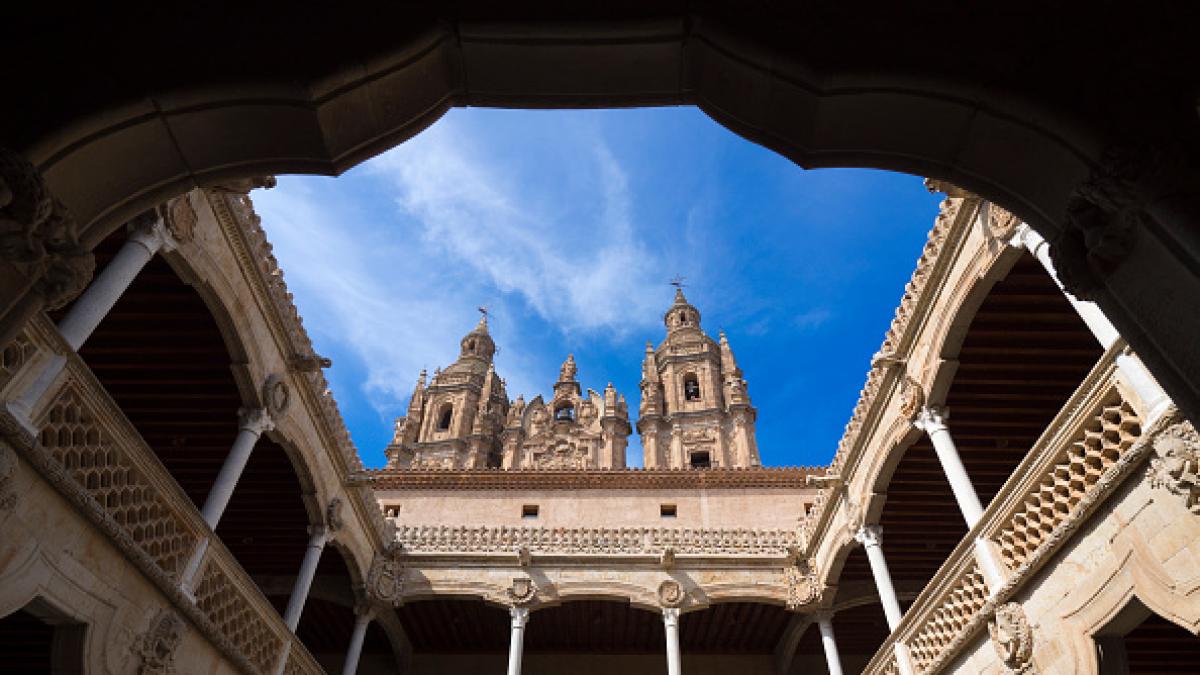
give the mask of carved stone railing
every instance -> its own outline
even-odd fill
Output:
[[[0,414],[3,429],[12,443],[49,483],[108,537],[112,544],[146,576],[199,631],[245,674],[273,673],[286,643],[291,642],[289,658],[302,673],[322,673],[312,656],[294,636],[242,567],[217,538],[188,497],[78,355],[62,341],[53,325],[43,316],[34,320],[24,332],[4,349],[4,368],[0,370],[0,392],[9,400],[38,373],[52,355],[65,355],[66,365],[30,417],[38,433],[31,438],[10,411]],[[183,591],[180,577],[188,562],[205,540],[209,542],[190,596]]]
[[[892,672],[896,642],[908,649],[916,673],[935,673],[945,666],[984,628],[998,606],[1006,602],[1060,549],[1083,519],[1146,459],[1158,428],[1171,422],[1172,415],[1166,415],[1154,429],[1144,431],[1133,401],[1129,400],[1114,361],[1122,346],[1109,350],[1063,407],[986,510],[980,522],[959,543],[864,670],[867,675]],[[1003,566],[1004,584],[989,594],[975,554],[979,538],[993,550]]]
[[[625,555],[659,555],[669,549],[676,555],[687,555],[785,558],[793,554],[799,542],[797,534],[789,530],[658,528],[545,528],[523,527],[414,526],[397,526],[396,537],[403,551],[410,554],[499,553],[511,554],[520,549],[543,554]]]

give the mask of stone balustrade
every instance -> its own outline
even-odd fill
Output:
[[[983,630],[996,608],[1011,598],[1064,543],[1092,509],[1110,494],[1148,456],[1155,430],[1143,430],[1139,411],[1143,408],[1117,368],[1115,359],[1123,347],[1119,344],[1107,352],[1053,420],[972,529],[950,555],[863,672],[868,675],[897,672],[895,647],[907,650],[916,674],[938,672]],[[978,538],[994,551],[1002,564],[1003,584],[990,592],[976,557]]]
[[[197,628],[243,672],[254,674],[273,673],[288,644],[286,673],[323,673],[313,657],[288,629],[278,613],[204,521],[201,514],[79,356],[66,345],[46,316],[34,319],[26,330],[2,350],[0,361],[0,395],[25,385],[49,357],[66,356],[66,365],[31,416],[37,435],[14,444],[48,481],[101,530],[111,541]],[[207,542],[189,597],[181,578],[189,560]],[[19,422],[6,412],[2,422],[11,433],[20,430]]]

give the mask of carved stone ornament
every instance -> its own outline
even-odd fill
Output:
[[[297,373],[316,373],[323,369],[329,368],[333,365],[331,359],[314,353],[307,355],[294,355],[288,361],[289,371]]]
[[[168,232],[173,240],[178,243],[185,243],[193,240],[195,228],[198,222],[197,215],[187,195],[185,195],[166,201],[159,209]]]
[[[276,374],[271,374],[264,383],[262,393],[264,404],[272,417],[276,419],[286,411],[290,403],[291,397],[290,389],[286,381]]]
[[[537,587],[533,580],[527,577],[513,578],[511,587],[507,591],[510,601],[516,606],[524,606],[533,602],[537,594]]]
[[[392,543],[384,552],[376,554],[368,574],[367,583],[367,592],[370,597],[394,607],[400,607],[403,603],[404,585],[404,571],[400,556],[399,545]]]
[[[787,589],[786,609],[793,611],[816,602],[820,599],[820,589],[814,562],[810,560],[803,560],[784,569],[784,575]]]
[[[270,175],[228,180],[211,186],[211,189],[226,192],[241,194],[246,194],[255,189],[269,189],[275,187],[277,182],[275,177]]]
[[[936,193],[940,192],[945,194],[950,198],[963,198],[969,196],[969,192],[942,179],[926,178],[924,181],[924,185],[930,193]]]
[[[335,532],[343,527],[344,521],[342,514],[343,503],[340,497],[333,497],[327,506],[325,516],[326,525],[331,532]]]
[[[17,494],[15,488],[15,481],[18,464],[14,451],[5,443],[0,442],[0,511],[10,510],[17,504]]]
[[[900,412],[906,420],[914,420],[925,405],[926,399],[922,386],[911,377],[906,376],[902,383],[900,393]]]
[[[171,609],[162,609],[152,621],[148,629],[135,644],[135,651],[142,661],[138,670],[138,675],[162,675],[175,672],[174,665],[175,653],[181,642],[186,625],[182,618]]]
[[[1164,489],[1182,499],[1186,507],[1194,513],[1200,514],[1200,435],[1192,425],[1185,421],[1170,425],[1154,438],[1152,445],[1156,456],[1151,459],[1149,474],[1152,487]]]
[[[677,608],[683,605],[686,599],[686,594],[681,585],[676,581],[672,579],[668,579],[663,581],[659,586],[657,592],[657,596],[661,605],[666,608]]]
[[[1019,218],[1009,211],[997,205],[989,203],[986,206],[986,217],[985,224],[989,235],[995,240],[1004,241],[1011,239],[1021,222]]]
[[[1033,642],[1032,630],[1021,605],[1017,603],[1006,603],[996,608],[994,616],[987,626],[997,655],[1005,666],[1007,673],[1025,674],[1034,672],[1032,660]]]
[[[76,297],[91,280],[95,265],[93,255],[80,243],[75,223],[63,204],[49,194],[41,176],[33,166],[20,155],[0,147],[0,257],[20,267],[34,282],[34,288],[43,298],[47,309],[59,309]]]

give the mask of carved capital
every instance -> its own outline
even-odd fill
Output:
[[[528,621],[530,611],[528,607],[510,606],[511,629],[523,629]]]
[[[949,410],[942,406],[923,406],[913,421],[914,426],[929,434],[942,429],[946,429],[946,421],[949,417]]]
[[[1149,474],[1151,486],[1165,490],[1181,498],[1187,508],[1194,513],[1200,514],[1200,435],[1189,422],[1181,421],[1162,430],[1151,442],[1155,455],[1151,460]]]
[[[47,309],[58,309],[73,300],[89,283],[94,271],[94,257],[79,241],[76,224],[64,205],[50,195],[39,172],[20,155],[0,147],[0,258],[16,265],[33,280],[33,290],[42,296]]]
[[[1032,654],[1033,650],[1033,638],[1032,631],[1021,604],[1010,602],[997,607],[988,627],[992,642],[998,656],[1005,667],[1007,673],[1024,674],[1033,672]]]
[[[274,428],[274,424],[268,411],[262,408],[242,408],[238,410],[239,420],[239,428],[259,435]]]
[[[142,659],[138,671],[138,675],[164,675],[175,672],[174,665],[175,653],[181,642],[186,625],[182,618],[171,609],[162,609],[154,618],[146,632],[134,643],[134,651]]]
[[[665,608],[678,608],[683,605],[686,600],[686,593],[680,583],[672,579],[662,581],[659,586],[657,591],[657,595],[660,605]]]
[[[882,529],[880,525],[864,525],[855,532],[854,539],[860,544],[868,547],[872,546],[877,547],[881,546],[882,542]]]

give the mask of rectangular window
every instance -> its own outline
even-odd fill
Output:
[[[521,513],[523,519],[536,519],[539,513],[539,509],[538,505],[523,505]]]
[[[677,515],[677,506],[674,504],[662,504],[660,507],[660,516],[663,518],[675,518]]]

